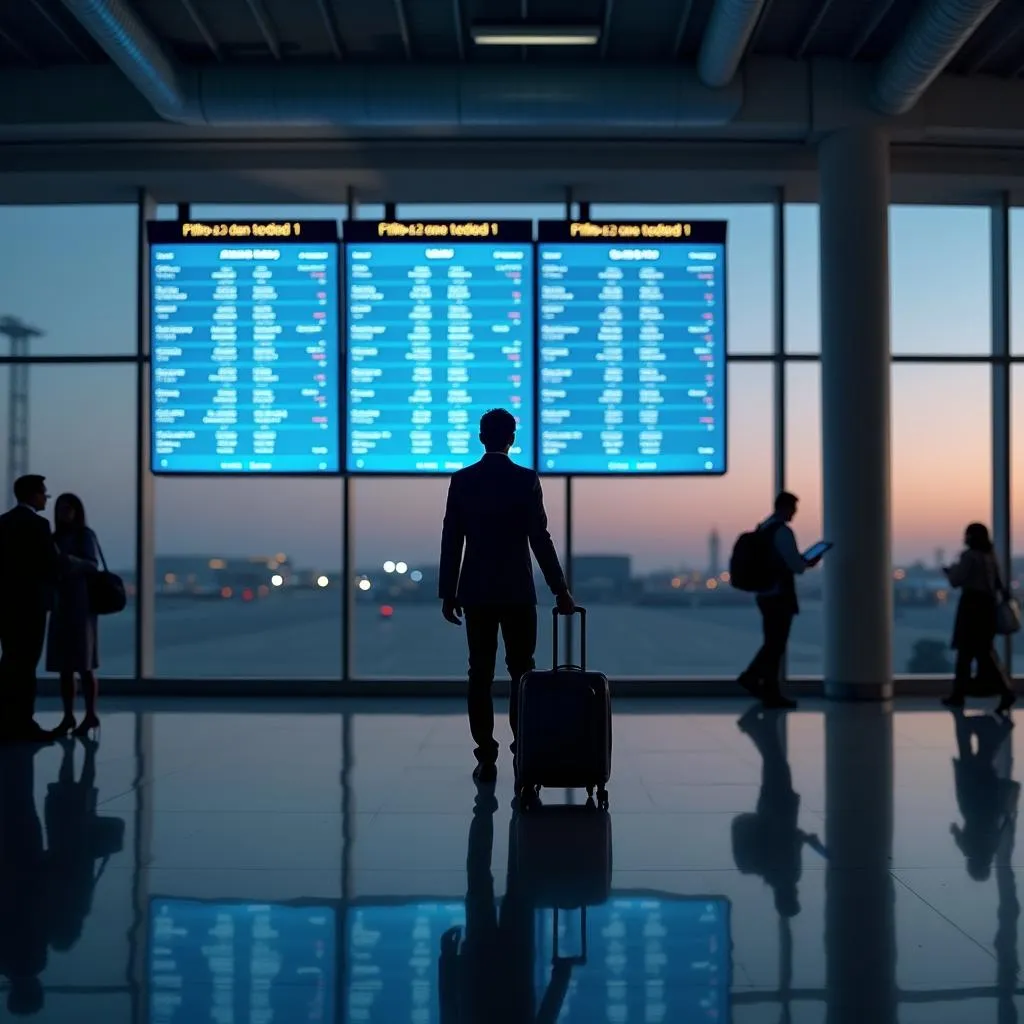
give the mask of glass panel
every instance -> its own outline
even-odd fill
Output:
[[[191,215],[198,220],[222,217],[237,218],[251,218],[255,220],[282,219],[328,220],[345,221],[347,214],[347,207],[341,204],[214,204],[194,203],[191,207]]]
[[[1011,370],[1010,450],[1011,462],[1010,486],[1011,514],[1011,541],[1012,563],[1011,584],[1020,599],[1024,590],[1024,366],[1014,365]],[[1019,634],[1013,638],[1013,663],[1015,672],[1021,671],[1024,666],[1024,638]]]
[[[816,363],[797,363],[786,367],[786,487],[800,498],[798,514],[793,526],[802,550],[823,537],[823,495],[820,391],[821,385],[820,365]],[[821,676],[824,670],[823,644],[824,632],[822,603],[824,576],[828,561],[826,556],[820,567],[797,578],[801,613],[795,618],[788,648],[787,673],[791,676]]]
[[[892,351],[897,354],[966,355],[991,353],[991,212],[988,207],[942,206],[893,206],[890,210],[891,328]]]
[[[819,207],[815,204],[787,204],[784,211],[785,245],[785,286],[786,350],[795,353],[821,353],[820,324],[820,264],[819,241]]]
[[[728,221],[728,312],[727,339],[728,351],[734,353],[768,353],[773,350],[774,312],[774,210],[770,204],[700,204],[655,206],[620,204],[593,204],[590,215],[596,220],[619,219],[661,219],[724,220]]]
[[[353,481],[352,524],[354,543],[353,657],[352,672],[355,678],[462,678],[467,671],[465,632],[443,621],[436,590],[439,541],[448,487],[448,479],[358,479]],[[565,486],[560,478],[545,478],[543,484],[550,531],[562,559],[565,551]],[[550,600],[543,582],[538,579],[539,613],[538,664],[545,664],[550,657]],[[503,675],[499,653],[498,678]]]
[[[555,220],[564,219],[566,213],[565,204],[557,203],[505,203],[489,204],[485,203],[443,204],[421,203],[396,205],[398,219],[427,218],[453,218],[490,220],[547,219]]]
[[[898,673],[948,674],[952,672],[950,643],[957,596],[949,587],[941,568],[958,556],[965,526],[975,520],[991,525],[992,510],[990,370],[988,366],[903,365],[892,368],[892,496],[895,617],[894,670]]]
[[[96,533],[111,570],[124,577],[129,593],[134,585],[136,532],[136,370],[134,365],[7,365],[0,367],[0,421],[4,426],[5,452],[4,503],[13,501],[11,485],[15,474],[32,471],[46,476],[51,499],[46,515],[52,521],[54,500],[63,492],[77,493],[85,505],[87,520]],[[120,614],[103,617],[98,624],[99,672],[101,676],[134,676],[134,600],[130,597],[128,607]],[[11,398],[22,391],[29,396],[27,447],[20,452],[12,443],[7,429]]]
[[[693,676],[702,677],[737,675],[760,644],[760,621],[750,596],[731,589],[723,578],[735,537],[770,514],[773,483],[772,369],[768,365],[732,364],[729,369],[729,472],[720,478],[616,479],[581,478],[573,482],[573,546],[578,595],[592,607],[589,663],[613,677]],[[589,575],[594,585],[583,586]]]
[[[0,206],[0,323],[8,317],[28,331],[28,353],[34,355],[125,355],[137,352],[137,207],[133,205]],[[6,338],[0,342],[0,354],[9,354]]]
[[[1011,341],[1011,352],[1015,355],[1024,355],[1024,209],[1011,209],[1009,220],[1010,261]]]
[[[341,673],[342,482],[338,479],[157,479],[156,486],[156,671],[159,676],[178,678],[338,678]]]

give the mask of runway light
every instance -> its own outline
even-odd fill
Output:
[[[380,613],[383,618],[389,618],[393,616],[394,610],[392,606],[388,605],[382,605],[380,611]]]
[[[165,583],[169,585],[174,585],[177,581],[175,573],[166,573],[165,576]]]
[[[242,599],[247,602],[252,601],[254,597],[254,594],[251,588],[245,588],[242,593]]]
[[[383,563],[383,568],[385,572],[390,574],[395,572],[396,568],[396,562],[388,560]]]
[[[320,575],[317,579],[317,586],[321,588],[326,588],[329,584],[329,578],[325,575]]]
[[[270,588],[264,584],[261,584],[258,589],[257,593],[259,597],[264,597],[268,596],[270,592]]]
[[[419,570],[413,570],[410,575],[411,582],[420,583],[423,579],[423,573]]]
[[[283,577],[279,574],[274,574],[271,578],[271,584],[275,587],[281,587],[284,581]]]
[[[399,574],[405,574],[408,570],[408,564],[402,561],[398,561],[395,566],[395,571]]]
[[[675,589],[679,589],[682,585],[682,579],[679,577],[674,577],[671,581],[671,586]]]
[[[368,578],[363,578],[358,581],[358,586],[359,590],[365,592],[370,590],[372,586],[371,582]]]
[[[894,579],[899,580],[903,580],[906,576],[906,572],[902,569],[896,569],[894,572]]]
[[[706,582],[707,589],[712,590],[716,589],[718,585],[718,581],[715,579],[708,579]]]
[[[225,586],[220,590],[221,597],[227,599],[232,597],[233,593],[232,588]]]
[[[720,574],[719,578],[721,582],[726,583],[730,582],[730,572],[726,571]]]

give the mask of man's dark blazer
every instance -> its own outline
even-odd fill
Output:
[[[531,548],[550,590],[556,595],[566,589],[564,576],[549,532],[538,473],[516,465],[503,453],[487,453],[480,461],[452,475],[442,533],[438,596],[465,606],[496,604],[537,604]]]
[[[43,615],[51,607],[58,566],[58,557],[53,536],[48,521],[27,507],[19,505],[0,516],[0,609],[5,615],[14,617]]]

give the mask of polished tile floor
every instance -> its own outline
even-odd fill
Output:
[[[540,1021],[687,1024],[691,1022],[964,1022],[1010,1024],[1024,1001],[1018,974],[1019,904],[1014,731],[977,709],[958,717],[924,703],[885,708],[807,704],[795,713],[764,715],[736,702],[617,702],[610,819],[579,805],[585,794],[546,793],[540,810],[514,814],[510,764],[502,763],[494,792],[477,790],[470,777],[470,743],[459,703],[414,701],[302,703],[110,702],[99,742],[0,752],[0,987],[9,1011],[47,1022],[284,1024],[463,1024]],[[56,722],[56,709],[45,707],[40,720]]]

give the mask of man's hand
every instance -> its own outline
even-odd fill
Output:
[[[574,614],[576,607],[573,597],[570,591],[566,590],[556,596],[556,606],[559,614],[567,616]]]
[[[806,560],[806,563],[809,568],[814,568],[822,561],[823,553],[809,560]]]
[[[444,600],[442,604],[442,614],[447,621],[457,626],[461,626],[462,622],[461,617],[463,613],[462,606],[452,600]]]

